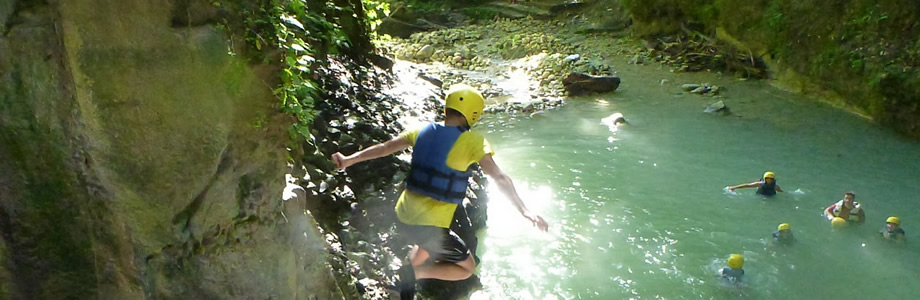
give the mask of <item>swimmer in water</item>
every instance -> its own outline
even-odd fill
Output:
[[[838,217],[850,222],[857,222],[861,224],[865,223],[865,213],[858,202],[855,201],[855,193],[851,192],[846,192],[843,200],[841,200],[831,205],[825,209],[825,214],[829,220],[833,220],[833,218]]]
[[[789,224],[787,223],[783,223],[778,226],[777,231],[773,233],[773,239],[774,243],[782,245],[791,245],[795,240]]]
[[[744,264],[744,257],[740,254],[731,254],[728,260],[728,267],[723,268],[721,271],[721,276],[722,278],[734,283],[738,283],[741,282],[744,272],[743,268]]]
[[[749,188],[756,187],[757,189],[756,193],[761,195],[768,196],[772,196],[776,194],[776,192],[784,192],[781,187],[777,185],[775,176],[774,172],[769,171],[764,173],[762,180],[750,183],[731,186],[726,186],[730,191],[734,192],[735,189],[744,188]]]
[[[905,237],[905,232],[900,226],[900,222],[899,218],[895,216],[892,216],[886,219],[886,225],[880,232],[883,238],[891,240],[904,241]]]

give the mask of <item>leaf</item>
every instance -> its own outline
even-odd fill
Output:
[[[282,15],[281,18],[284,22],[288,24],[296,27],[302,30],[306,31],[303,24],[297,20],[297,19],[288,15]]]
[[[316,61],[315,60],[312,56],[306,55],[302,55],[297,61],[299,64],[304,65],[309,65]]]
[[[289,2],[290,4],[291,10],[293,10],[297,15],[301,15],[305,14],[305,9],[304,11],[305,3],[301,0],[294,0]]]

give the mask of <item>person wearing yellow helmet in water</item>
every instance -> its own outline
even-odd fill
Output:
[[[449,229],[458,206],[465,198],[472,165],[478,163],[485,174],[492,178],[499,188],[523,216],[542,231],[547,231],[549,225],[540,215],[530,212],[516,191],[511,178],[502,171],[492,158],[494,151],[482,135],[469,130],[483,117],[484,99],[478,91],[465,85],[458,85],[451,88],[445,96],[444,124],[431,123],[421,128],[407,131],[387,141],[346,156],[337,152],[331,156],[339,171],[360,162],[390,155],[408,148],[413,148],[410,171],[405,180],[406,186],[397,201],[395,209],[398,220],[397,230],[413,244],[407,261],[399,271],[400,282],[399,287],[402,299],[413,299],[415,291],[415,280],[426,278],[454,281],[467,279],[474,273],[476,262],[463,240],[455,233]]]
[[[890,216],[886,221],[886,226],[880,232],[883,238],[892,240],[903,241],[905,238],[905,232],[900,226],[900,219],[895,216]]]
[[[777,231],[773,233],[774,242],[778,244],[785,245],[789,245],[794,242],[794,238],[793,234],[791,230],[791,226],[787,223],[783,223],[778,225]]]
[[[825,214],[829,220],[833,220],[835,217],[839,217],[849,222],[857,222],[861,224],[865,223],[865,213],[860,204],[855,201],[855,193],[851,192],[846,192],[843,200],[841,200],[831,205],[825,209]]]
[[[762,195],[768,196],[772,196],[776,194],[776,192],[784,192],[781,188],[776,182],[775,173],[770,171],[765,172],[761,180],[752,183],[729,186],[725,187],[732,191],[733,193],[735,189],[744,188],[749,188],[756,187],[757,189],[756,193]]]
[[[741,282],[744,272],[743,268],[744,264],[744,257],[740,254],[731,254],[729,258],[727,263],[728,267],[723,268],[720,273],[722,278],[728,280],[732,282]]]

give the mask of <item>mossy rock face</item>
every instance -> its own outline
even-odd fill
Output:
[[[138,0],[121,1],[86,0],[61,2],[0,4],[0,20],[5,27],[0,42],[0,136],[0,282],[0,299],[43,298],[197,298],[320,298],[343,298],[331,282],[324,242],[310,216],[293,212],[284,219],[280,196],[284,181],[286,123],[276,114],[277,100],[270,91],[277,79],[261,72],[272,66],[254,65],[229,53],[232,48],[225,33],[207,22],[194,27],[176,26],[173,6]]]

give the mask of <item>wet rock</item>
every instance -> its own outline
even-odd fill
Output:
[[[566,91],[572,96],[585,95],[593,93],[602,93],[614,91],[617,89],[620,83],[620,78],[615,76],[595,76],[588,74],[576,72],[572,72],[561,81]]]
[[[726,114],[729,112],[728,108],[723,101],[719,101],[711,104],[703,111],[706,113],[719,113]]]
[[[713,95],[717,95],[721,89],[721,87],[717,86],[712,86],[709,92],[709,94]]]
[[[444,86],[442,80],[435,76],[422,72],[424,73],[419,73],[418,77],[421,79],[431,83],[436,86],[440,88]]]
[[[305,199],[306,192],[304,188],[299,185],[288,183],[282,193],[282,201],[288,201],[298,199]]]
[[[568,56],[563,59],[566,62],[574,62],[579,60],[580,59],[580,55],[578,54],[573,54]]]
[[[681,86],[683,90],[692,94],[706,95],[713,96],[718,94],[721,88],[719,86],[711,85],[707,83],[701,84],[685,84]]]
[[[698,88],[702,86],[699,84],[683,84],[682,86],[681,84],[681,89],[687,92],[689,92]]]
[[[534,105],[534,104],[531,103],[523,107],[521,110],[524,113],[533,113],[536,109]]]
[[[289,165],[290,169],[290,174],[287,176],[290,176],[292,180],[288,180],[288,183],[293,182],[297,179],[299,179],[303,178],[307,176],[307,172],[305,167],[302,165],[295,166],[293,165]]]

